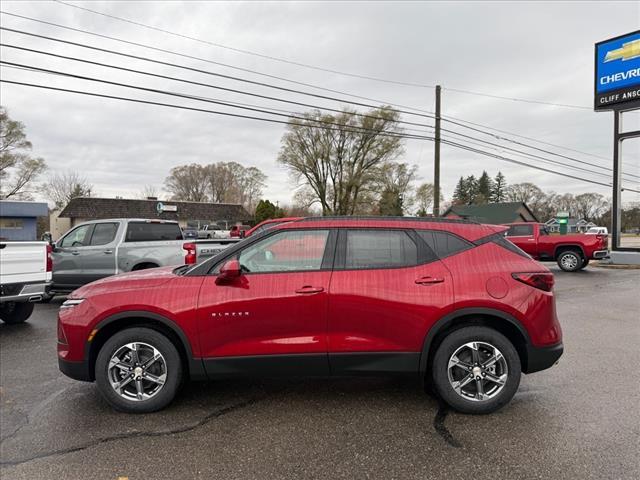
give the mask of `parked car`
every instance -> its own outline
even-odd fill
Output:
[[[244,237],[249,237],[252,235],[260,233],[264,231],[277,225],[294,221],[300,220],[304,217],[286,217],[284,218],[268,219],[261,222],[255,226],[246,231]]]
[[[53,246],[53,293],[67,293],[81,286],[99,279],[119,273],[173,265],[194,264],[218,253],[229,245],[229,242],[221,243],[217,241],[185,242],[182,231],[178,223],[173,221],[142,219],[107,219],[86,222],[76,226],[63,235]]]
[[[503,237],[505,227],[481,225],[459,220],[326,217],[285,223],[247,239],[195,267],[163,268],[147,272],[133,272],[97,281],[75,291],[61,307],[58,322],[58,356],[60,371],[75,379],[96,382],[100,392],[115,409],[130,412],[152,412],[170,404],[183,379],[217,379],[240,376],[361,375],[411,375],[432,385],[446,403],[464,413],[491,413],[509,402],[518,388],[521,372],[530,373],[551,367],[563,353],[562,334],[556,315],[552,273]]]
[[[34,303],[48,297],[52,279],[52,269],[51,246],[46,242],[0,242],[0,319],[6,323],[13,324],[24,322],[30,317],[34,309]]]
[[[249,225],[236,225],[232,226],[229,232],[229,237],[232,238],[240,238],[244,237],[245,232],[251,228]]]
[[[184,240],[185,239],[198,239],[199,235],[199,233],[197,229],[193,227],[189,226],[187,226],[182,228],[182,232]]]
[[[569,272],[574,272],[585,268],[591,259],[601,259],[609,256],[607,235],[600,234],[592,235],[579,234],[561,235],[550,235],[544,224],[532,223],[515,223],[506,225],[509,227],[505,236],[514,244],[536,259],[542,261],[555,261],[562,270]]]
[[[230,238],[230,234],[229,230],[223,229],[219,225],[215,224],[209,224],[201,226],[203,227],[197,231],[197,237],[202,239],[223,238]]]
[[[585,233],[589,235],[599,235],[597,234],[604,235],[608,235],[608,229],[605,227],[591,227]]]

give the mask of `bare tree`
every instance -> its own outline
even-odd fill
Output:
[[[246,167],[236,162],[219,162],[211,164],[206,167],[207,171],[208,188],[212,201],[216,203],[236,203],[241,204],[249,211],[254,211],[258,201],[262,195],[267,177],[261,170],[256,167]]]
[[[165,184],[166,190],[172,194],[172,199],[177,200],[199,202],[205,202],[209,200],[207,193],[209,185],[207,174],[207,168],[201,165],[193,163],[193,164],[178,166],[171,169],[170,174],[165,180]]]
[[[140,199],[158,198],[159,192],[158,188],[156,186],[152,185],[148,184],[150,185],[145,185],[139,195]]]
[[[313,192],[314,198],[320,205],[324,214],[350,215],[358,212],[362,205],[361,198],[376,180],[375,174],[382,165],[396,159],[403,150],[401,139],[393,135],[401,132],[397,123],[399,113],[387,106],[368,113],[368,117],[357,117],[349,111],[334,115],[322,114],[319,110],[304,114],[304,120],[296,119],[291,120],[281,141],[281,148],[278,161],[288,169],[294,180],[301,185],[305,185]],[[316,127],[331,123],[331,129],[321,129]]]
[[[417,209],[416,215],[420,216],[426,216],[432,208],[434,201],[434,187],[432,183],[423,183],[417,187],[414,196]],[[444,199],[441,194],[441,204]]]
[[[91,197],[93,193],[93,187],[86,178],[81,176],[76,171],[68,171],[61,173],[56,173],[50,176],[44,184],[43,190],[48,199],[52,201],[57,209],[64,208],[73,198],[80,197]]]
[[[7,111],[4,107],[0,107],[0,200],[12,197],[26,199],[30,198],[31,191],[26,189],[46,170],[45,161],[41,158],[35,158],[26,153],[32,148],[32,144],[27,140],[23,123],[10,119]]]

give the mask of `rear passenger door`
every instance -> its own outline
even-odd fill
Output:
[[[518,224],[514,225],[511,225],[506,233],[506,238],[524,251],[533,257],[537,257],[538,253],[538,248],[535,236],[534,235],[534,224]]]
[[[413,230],[393,229],[347,229],[340,232],[335,264],[330,286],[328,323],[329,331],[329,359],[333,374],[413,372],[418,372],[420,354],[426,333],[434,322],[443,316],[453,301],[453,287],[449,271]]]

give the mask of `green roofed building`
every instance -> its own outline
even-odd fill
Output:
[[[450,218],[467,219],[481,223],[494,224],[505,224],[517,222],[540,222],[524,202],[507,202],[503,203],[478,204],[462,205],[453,205],[444,212],[443,217]]]

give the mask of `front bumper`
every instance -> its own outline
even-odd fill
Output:
[[[87,362],[82,361],[78,362],[68,361],[58,357],[58,361],[59,369],[62,373],[71,378],[76,380],[89,382],[93,381],[92,377],[89,371]]]
[[[555,345],[547,347],[541,347],[527,346],[527,363],[526,368],[523,368],[523,372],[527,374],[547,369],[553,366],[558,360],[563,353],[563,342]]]
[[[596,259],[601,259],[605,258],[609,256],[609,251],[607,250],[598,250],[600,251],[595,251],[593,254],[593,258]]]

